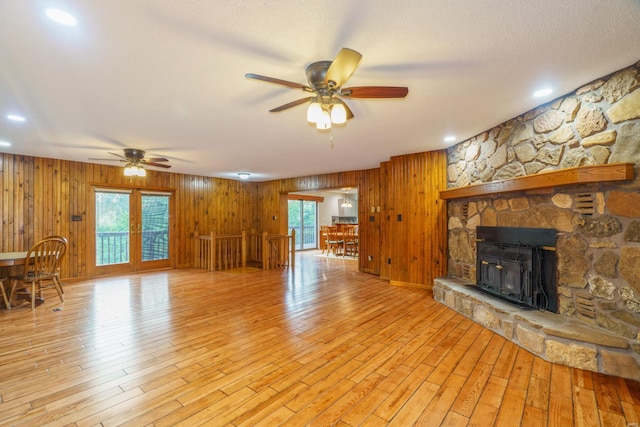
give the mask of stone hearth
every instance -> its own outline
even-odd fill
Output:
[[[547,361],[568,366],[640,381],[640,364],[630,342],[601,328],[587,325],[579,320],[556,314],[517,306],[482,293],[475,285],[456,278],[439,278],[434,281],[433,293],[436,300],[522,347]]]

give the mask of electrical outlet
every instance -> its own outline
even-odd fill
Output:
[[[371,255],[368,256],[368,261],[373,261],[373,256]]]

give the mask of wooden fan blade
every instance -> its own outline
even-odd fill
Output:
[[[108,158],[110,159],[104,158],[88,158],[88,160],[106,161],[111,161],[124,162],[128,162],[128,160],[124,159],[116,159]]]
[[[301,89],[307,91],[314,92],[314,90],[308,86],[298,83],[284,80],[255,74],[251,73],[247,73],[245,76],[247,78],[264,81],[292,88]]]
[[[168,159],[160,157],[155,157],[157,158],[145,158],[144,160],[148,162],[165,162],[169,161]]]
[[[346,88],[341,91],[340,95],[352,98],[404,98],[408,93],[408,87],[397,87],[375,86],[364,86],[362,87],[356,87]]]
[[[144,164],[147,165],[155,167],[166,168],[171,168],[171,165],[166,165],[166,164],[144,161]]]
[[[279,112],[295,106],[309,102],[315,99],[315,97],[306,97],[280,106],[270,110],[268,111],[273,112]]]
[[[327,70],[325,79],[325,83],[329,84],[330,81],[335,82],[334,87],[341,87],[343,83],[347,81],[357,67],[362,57],[362,55],[356,51],[348,48],[342,48]]]

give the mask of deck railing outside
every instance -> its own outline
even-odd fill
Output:
[[[129,262],[129,232],[125,231],[126,232],[102,232],[96,233],[96,265],[105,265],[123,263]]]
[[[113,264],[126,263],[130,261],[129,244],[129,231],[121,232],[100,232],[96,233],[96,265],[108,265]],[[169,253],[168,242],[168,233],[165,229],[158,231],[142,231],[142,260],[145,261],[163,259],[167,259]]]
[[[297,249],[305,249],[318,248],[317,235],[317,229],[314,227],[310,227],[306,226],[303,228],[299,226],[293,228],[296,233],[296,239],[295,244]]]

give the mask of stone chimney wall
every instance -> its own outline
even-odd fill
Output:
[[[640,181],[637,176],[640,163],[640,62],[588,84],[563,97],[525,113],[475,137],[454,146],[448,150],[448,187],[454,188],[579,166],[624,162],[636,164],[636,178],[632,181],[569,186],[543,190],[501,194],[448,201],[449,256],[448,263],[449,276],[475,283],[475,229],[478,225],[495,226],[554,228],[557,232],[559,314],[599,326],[636,343],[635,352],[640,353]]]

